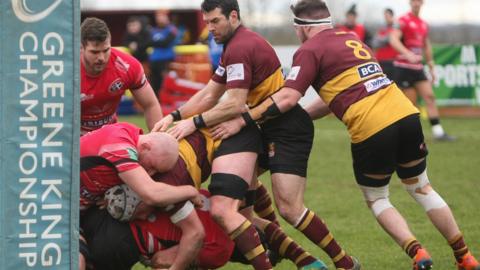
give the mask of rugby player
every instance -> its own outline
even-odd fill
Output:
[[[178,143],[173,137],[164,133],[152,133],[143,135],[141,129],[133,125],[125,123],[116,123],[118,124],[107,125],[95,131],[90,132],[80,138],[81,171],[80,176],[80,205],[81,213],[80,218],[81,228],[95,221],[91,216],[89,208],[96,208],[96,204],[103,199],[104,192],[113,186],[125,183],[141,197],[143,201],[151,205],[166,206],[191,199],[198,203],[199,195],[197,189],[191,186],[174,186],[154,181],[150,176],[157,172],[168,171],[177,164],[178,156]],[[183,231],[189,231],[182,240],[182,245],[187,247],[181,255],[176,258],[176,267],[181,269],[191,262],[191,255],[199,251],[200,246],[195,243],[202,243],[203,229],[195,213],[191,213],[179,225]],[[81,239],[80,244],[81,256],[80,261],[88,260],[88,248],[85,239]],[[181,211],[181,207],[172,210]]]
[[[449,243],[454,253],[458,269],[477,270],[480,266],[468,249],[449,207],[431,185],[426,172],[426,159],[427,151],[419,118],[419,112],[395,84],[384,75],[371,50],[354,35],[333,29],[328,8],[323,0],[299,0],[292,8],[296,33],[303,44],[294,55],[292,68],[284,87],[268,100],[248,112],[248,116],[231,121],[228,125],[234,125],[264,121],[277,116],[295,106],[308,87],[313,86],[322,98],[313,105],[318,109],[307,109],[314,115],[325,110],[326,105],[346,125],[350,135],[355,177],[369,207],[383,228],[405,251],[413,260],[413,269],[431,269],[433,263],[429,254],[416,239],[410,230],[405,220],[389,201],[388,183],[395,170],[407,191],[424,209],[434,225]],[[243,119],[253,119],[248,122]]]
[[[432,129],[433,136],[436,140],[449,141],[455,140],[455,138],[447,134],[440,123],[438,109],[436,105],[435,96],[432,88],[432,84],[435,80],[434,62],[431,43],[428,37],[428,26],[426,22],[419,17],[420,11],[423,4],[423,0],[410,0],[411,12],[399,18],[398,23],[395,28],[390,34],[390,44],[398,53],[397,57],[393,63],[396,69],[396,82],[414,105],[417,102],[417,92],[425,102],[426,109]],[[430,82],[424,71],[423,59],[424,54],[432,79]]]
[[[117,122],[117,117],[116,113],[123,95],[127,89],[131,90],[134,99],[140,106],[143,110],[149,130],[153,127],[156,122],[162,118],[162,112],[158,101],[151,86],[147,80],[141,64],[133,57],[114,48],[111,48],[111,35],[107,25],[104,21],[94,17],[90,17],[85,19],[81,25],[81,48],[80,52],[81,78],[81,134],[97,129],[106,124],[111,124]]]
[[[199,188],[202,183],[207,180],[210,174],[212,161],[217,150],[221,147],[222,141],[213,141],[208,131],[204,129],[201,129],[179,141],[179,158],[176,165],[170,171],[153,175],[153,180],[173,185],[190,185]],[[290,259],[300,269],[325,269],[324,263],[316,259],[306,252],[290,238],[284,234],[277,224],[259,219],[255,219],[256,225],[262,228],[269,243],[273,249],[277,251],[280,256]],[[89,231],[85,233],[89,244],[89,248],[93,249],[91,256],[93,261],[102,260],[103,256],[107,251],[100,252],[105,249],[103,244],[99,251],[96,247],[92,247],[93,243],[104,243],[106,239],[101,232],[108,230],[104,227],[111,223],[107,220],[96,214],[97,210],[92,210],[94,222],[90,222]],[[169,207],[169,212],[175,212],[180,209],[174,216],[185,216],[192,208],[186,208],[183,204],[179,204],[174,207]],[[134,208],[129,208],[119,214],[112,215],[117,219],[125,221],[131,217]],[[267,194],[263,194],[261,198],[262,204],[269,198]],[[172,218],[172,220],[178,221],[178,218]],[[120,265],[126,261],[120,260]],[[112,262],[112,266],[119,265]]]

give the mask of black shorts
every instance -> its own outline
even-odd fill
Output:
[[[138,262],[140,258],[140,252],[131,231],[129,223],[124,223],[114,219],[110,215],[105,209],[101,210],[95,207],[91,207],[81,214],[80,220],[82,231],[82,235],[87,241],[91,262],[96,269],[117,270],[125,269],[130,270],[132,266]]]
[[[402,119],[385,128],[361,143],[351,144],[353,163],[355,175],[366,174],[391,174],[395,171],[398,164],[403,164],[426,157],[428,152],[424,142],[424,138],[421,125],[418,114],[413,114]],[[387,184],[383,181],[375,180],[370,181],[357,177],[357,183],[361,185],[373,187],[383,186]]]
[[[249,125],[241,129],[238,133],[231,137],[222,141],[214,153],[214,159],[221,156],[235,153],[248,152],[253,152],[258,154],[263,151],[260,131],[257,126],[253,125]]]
[[[380,61],[379,63],[382,69],[384,74],[391,80],[395,82],[396,82],[396,69],[394,65],[393,66],[393,61]]]
[[[402,89],[413,87],[418,82],[423,81],[427,81],[428,79],[423,69],[419,70],[411,69],[400,67],[395,67],[396,71],[395,72],[395,78],[394,80],[398,86]]]
[[[312,121],[307,113],[300,105],[296,105],[294,108],[276,118],[269,120],[261,125],[262,134],[265,151],[259,159],[260,166],[265,169],[269,169],[273,173],[280,173],[291,174],[306,177],[308,161],[312,146],[314,134],[314,129]]]

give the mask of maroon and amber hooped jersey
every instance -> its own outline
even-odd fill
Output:
[[[332,112],[347,125],[353,143],[357,143],[362,141],[391,124],[404,117],[418,111],[391,80],[386,77],[371,50],[354,34],[333,29],[329,29],[321,32],[305,42],[297,51],[294,56],[291,71],[287,77],[285,86],[292,88],[304,94],[311,84],[327,104]]]
[[[412,13],[411,12],[399,18],[398,23],[398,28],[402,33],[402,41],[405,47],[414,53],[418,55],[423,56],[423,50],[425,46],[425,43],[428,37],[428,26],[426,22]],[[394,64],[401,67],[419,70],[423,70],[423,62],[411,63],[406,60],[402,55],[398,55],[398,56]]]
[[[253,107],[259,104],[265,99],[280,89],[283,85],[284,81],[280,62],[272,46],[262,37],[258,34],[248,29],[243,26],[239,26],[229,41],[224,45],[224,49],[219,66],[212,78],[213,81],[222,84],[226,84],[227,89],[241,88],[242,89],[248,89],[247,106]]]
[[[211,165],[214,152],[220,144],[221,140],[214,141],[208,129],[200,129],[190,135],[179,141],[179,158],[174,168],[164,173],[158,173],[153,176],[153,180],[176,186],[183,185],[192,185],[199,189],[202,183],[207,180],[211,172]]]
[[[86,73],[83,63],[81,63],[81,128],[82,134],[99,128],[104,125],[115,123],[117,120],[116,113],[122,96],[127,89],[134,91],[145,87],[148,83],[141,64],[134,57],[113,48],[112,47],[109,61],[101,74],[97,76],[91,76]]]
[[[117,174],[119,173],[134,169],[140,166],[138,162],[137,143],[142,130],[134,125],[126,123],[115,123],[117,124],[107,125],[95,131],[90,132],[80,138],[80,153],[81,161],[80,184],[80,208],[84,209],[95,203],[98,199],[103,198],[104,193],[110,188],[123,183]]]

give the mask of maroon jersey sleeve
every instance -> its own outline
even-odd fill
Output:
[[[226,84],[226,78],[225,67],[223,61],[223,55],[216,70],[212,77],[212,80],[218,83],[222,84]]]
[[[250,48],[241,47],[242,43],[234,43],[232,42],[227,49],[224,54],[222,58],[221,64],[218,68],[223,67],[223,75],[221,80],[214,80],[220,82],[224,81],[227,89],[238,88],[246,89],[250,89],[252,84],[252,57]],[[221,69],[217,69],[217,71],[222,71]]]
[[[301,47],[295,54],[293,58],[292,68],[289,74],[286,79],[285,86],[294,89],[298,91],[303,95],[314,81],[318,74],[318,66],[316,62],[316,57],[314,53],[308,50],[303,50]]]

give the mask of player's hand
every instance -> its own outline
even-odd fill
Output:
[[[152,128],[151,132],[162,132],[166,131],[169,126],[174,122],[173,120],[173,116],[169,114],[168,115],[164,117],[154,125],[153,130]]]
[[[405,55],[405,56],[408,62],[413,63],[411,64],[420,63],[422,60],[422,56],[420,55],[418,55],[412,52],[409,53]]]
[[[204,196],[201,195],[201,193],[199,193],[193,198],[189,200],[194,204],[194,206],[197,208],[201,208],[199,209],[203,208],[204,204]]]
[[[210,132],[214,140],[226,139],[238,133],[246,124],[243,118],[242,117],[238,117],[221,123],[211,128],[210,127]]]
[[[100,209],[105,209],[108,205],[108,201],[104,198],[101,199],[97,201],[96,202],[96,206]]]
[[[167,132],[178,140],[180,140],[193,133],[196,129],[195,125],[192,118],[189,119],[183,120],[178,122],[174,127],[170,128]]]

